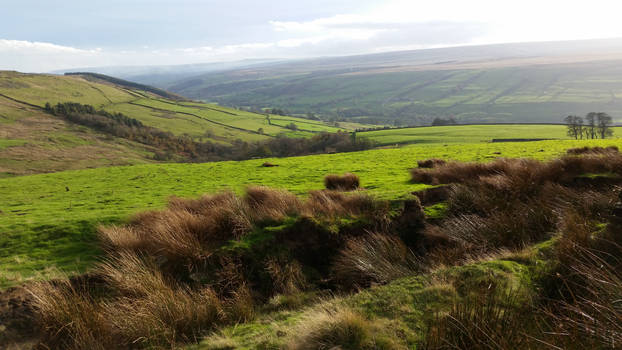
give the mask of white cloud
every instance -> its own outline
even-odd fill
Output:
[[[392,0],[365,11],[355,11],[303,21],[271,21],[264,24],[269,30],[264,40],[244,42],[244,38],[240,38],[241,42],[229,45],[216,45],[208,42],[198,47],[164,48],[152,44],[117,50],[106,48],[85,49],[40,42],[0,39],[0,69],[12,69],[38,72],[69,68],[114,65],[163,65],[238,60],[249,58],[297,58],[313,56],[341,55],[457,45],[525,41],[581,39],[622,36],[622,30],[617,17],[622,11],[622,2],[611,0],[572,1],[562,0],[525,0],[519,1],[481,0],[438,0],[434,1]]]
[[[36,42],[13,40],[0,39],[0,52],[21,52],[28,51],[35,54],[52,54],[63,53],[86,54],[95,54],[102,49],[89,50],[85,50],[42,42]]]
[[[35,42],[15,40],[0,39],[0,69],[12,69],[26,71],[40,72],[63,67],[67,67],[83,65],[91,62],[106,63],[101,59],[103,50],[99,48],[88,50],[42,42]]]

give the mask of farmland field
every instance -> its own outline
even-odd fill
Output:
[[[46,276],[55,273],[54,266],[66,271],[83,271],[96,259],[98,251],[95,245],[95,227],[100,223],[122,222],[134,213],[148,209],[161,208],[170,195],[188,197],[229,189],[238,191],[249,185],[263,185],[286,189],[303,196],[307,191],[322,188],[324,174],[352,172],[360,176],[364,188],[372,195],[386,199],[402,199],[423,186],[410,183],[408,169],[416,165],[416,160],[434,157],[466,161],[485,161],[500,157],[525,157],[539,159],[548,159],[563,153],[565,149],[585,145],[615,145],[622,148],[622,139],[586,141],[561,140],[515,143],[457,143],[414,145],[393,149],[383,149],[360,152],[285,158],[197,164],[163,164],[100,168],[0,179],[0,193],[4,194],[0,208],[0,252],[0,284],[5,287],[36,276]],[[260,166],[266,160],[279,166],[269,168]]]
[[[565,125],[532,125],[508,124],[506,125],[501,124],[497,125],[483,125],[449,126],[426,127],[412,128],[392,129],[362,132],[357,133],[357,137],[364,137],[375,141],[382,145],[421,143],[425,144],[430,143],[466,143],[489,142],[495,139],[560,139],[569,139],[566,133],[567,129]],[[612,128],[615,134],[621,132],[622,128]]]
[[[520,123],[561,122],[566,115],[573,114],[583,115],[591,111],[603,111],[612,115],[617,123],[622,119],[622,73],[618,60],[606,60],[587,62],[569,62],[561,64],[547,64],[547,59],[537,62],[512,63],[512,59],[463,63],[461,57],[456,55],[456,63],[416,65],[395,65],[367,67],[361,62],[359,67],[331,69],[320,64],[303,64],[209,73],[165,87],[190,97],[232,105],[285,108],[295,113],[311,112],[344,120],[395,125],[430,125],[433,118],[454,116],[460,123],[516,122]]]

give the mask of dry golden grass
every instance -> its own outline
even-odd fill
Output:
[[[224,320],[227,308],[217,294],[207,286],[193,289],[166,278],[153,262],[145,261],[133,254],[125,252],[105,262],[97,269],[107,282],[106,289],[98,292],[95,286],[89,285],[78,288],[67,280],[38,283],[29,290],[33,297],[33,306],[38,316],[43,332],[42,343],[55,348],[79,349],[90,348],[113,349],[137,346],[156,347],[173,345],[179,342],[185,342],[196,339]],[[228,302],[234,304],[243,299],[234,297]],[[98,294],[113,295],[104,298]]]
[[[307,284],[306,278],[302,270],[302,266],[297,261],[285,262],[279,261],[275,258],[271,258],[266,263],[266,269],[273,283],[274,292],[281,294],[294,294],[307,288]]]
[[[566,151],[567,154],[579,155],[582,154],[602,154],[619,153],[619,150],[617,146],[600,147],[596,146],[597,147],[592,147],[584,146],[586,147],[575,148],[571,148]]]
[[[115,342],[111,336],[104,310],[105,306],[95,300],[72,285],[67,278],[53,282],[41,282],[30,285],[29,290],[33,297],[32,304],[38,318],[37,320],[41,329],[41,342],[45,344],[50,348],[67,349],[89,348],[94,349],[108,349]]]
[[[221,249],[227,244],[238,242],[263,225],[279,224],[288,217],[303,217],[301,229],[309,230],[309,234],[324,237],[326,230],[316,222],[332,222],[344,217],[355,218],[364,216],[385,226],[388,219],[388,205],[361,193],[343,193],[332,191],[313,192],[305,202],[289,192],[262,187],[249,187],[242,197],[228,191],[189,200],[172,197],[166,209],[138,214],[125,226],[101,227],[99,231],[106,256],[94,271],[103,281],[104,286],[89,286],[77,291],[69,284],[49,284],[33,291],[40,321],[45,330],[44,343],[71,349],[81,348],[81,343],[98,342],[107,348],[142,347],[154,348],[171,347],[196,340],[219,325],[246,322],[255,316],[257,300],[267,299],[277,294],[296,295],[310,287],[303,266],[289,254],[260,257],[240,255]],[[394,248],[387,256],[400,250],[399,259],[406,257],[407,248],[380,239],[387,248]],[[381,278],[383,282],[394,277],[394,273]],[[385,269],[391,268],[386,261]]]
[[[415,168],[411,169],[411,177],[413,182],[430,184],[434,185],[475,181],[482,177],[491,177],[489,183],[504,187],[511,186],[518,186],[524,188],[533,184],[539,184],[545,182],[559,182],[563,183],[573,179],[574,177],[586,174],[594,174],[613,173],[622,176],[622,157],[617,153],[608,152],[603,154],[591,153],[581,157],[573,156],[567,156],[548,162],[543,162],[527,159],[498,159],[489,163],[471,163],[451,162],[441,166],[430,169]],[[506,176],[506,178],[496,178],[500,176]]]
[[[290,332],[295,335],[288,344],[287,349],[296,350],[322,350],[337,349],[352,350],[359,349],[364,350],[407,349],[394,338],[389,330],[368,319],[351,309],[333,302],[325,302],[316,307],[310,312],[306,313],[305,318]]]
[[[326,175],[324,179],[325,188],[331,190],[350,191],[358,189],[360,185],[360,181],[358,176],[354,174],[350,173],[346,173],[343,175],[338,175],[334,174]]]
[[[422,160],[417,161],[417,164],[419,168],[433,168],[439,166],[445,165],[447,163],[445,160],[433,158],[432,159]]]
[[[364,236],[352,238],[348,241],[333,265],[336,279],[345,287],[367,286],[371,283],[386,283],[398,278],[406,276],[424,270],[423,265],[399,237],[387,234],[372,233]]]

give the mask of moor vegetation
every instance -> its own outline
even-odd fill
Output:
[[[618,348],[622,339],[620,301],[622,282],[620,259],[622,251],[622,204],[619,199],[622,180],[622,155],[612,149],[605,151],[589,149],[546,162],[522,159],[498,159],[489,163],[436,162],[433,167],[411,169],[412,181],[441,186],[415,193],[413,198],[398,204],[375,199],[361,191],[343,192],[333,190],[311,191],[304,200],[288,192],[264,187],[249,187],[242,197],[227,191],[194,199],[170,198],[167,209],[138,214],[125,225],[100,227],[100,239],[105,255],[93,272],[81,279],[41,282],[30,287],[42,347],[71,349],[168,348],[196,342],[226,326],[251,323],[262,314],[282,310],[307,310],[292,323],[279,328],[279,337],[255,346],[259,348],[326,349],[404,349],[418,346],[429,349],[553,349]],[[418,311],[398,322],[377,317],[346,300],[351,293],[404,278],[434,276],[444,291],[453,291],[444,304],[430,304],[432,317]],[[492,273],[476,279],[474,272],[450,278],[454,268],[500,257],[525,265],[522,277],[512,284]],[[210,349],[236,349],[236,342],[222,334],[206,344]],[[442,215],[431,216],[422,206],[442,206]],[[379,304],[389,308],[385,297]]]
[[[44,106],[46,111],[54,115],[62,117],[71,122],[88,127],[107,134],[155,147],[158,150],[155,155],[155,160],[173,160],[197,162],[224,160],[238,160],[269,156],[280,157],[294,156],[330,152],[345,152],[358,151],[372,148],[374,144],[371,140],[351,138],[348,132],[329,133],[323,132],[308,138],[298,138],[276,137],[266,141],[251,143],[238,140],[231,146],[208,141],[198,142],[187,136],[177,136],[172,133],[148,126],[137,120],[120,113],[112,113],[102,110],[96,110],[93,106],[76,103],[59,103],[53,106],[48,103]],[[297,129],[296,125],[292,123],[286,128]]]
[[[350,173],[346,173],[343,175],[330,174],[325,176],[324,180],[325,188],[331,190],[335,190],[350,191],[358,189],[360,185],[360,181],[358,177],[354,174]]]

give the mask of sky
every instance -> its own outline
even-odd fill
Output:
[[[407,0],[171,0],[1,0],[3,16],[0,25],[0,70],[15,70],[27,72],[42,72],[83,67],[167,65],[235,61],[248,59],[299,58],[360,54],[413,49],[498,43],[622,37],[622,22],[618,21],[622,10],[621,0],[437,0],[431,1]]]

